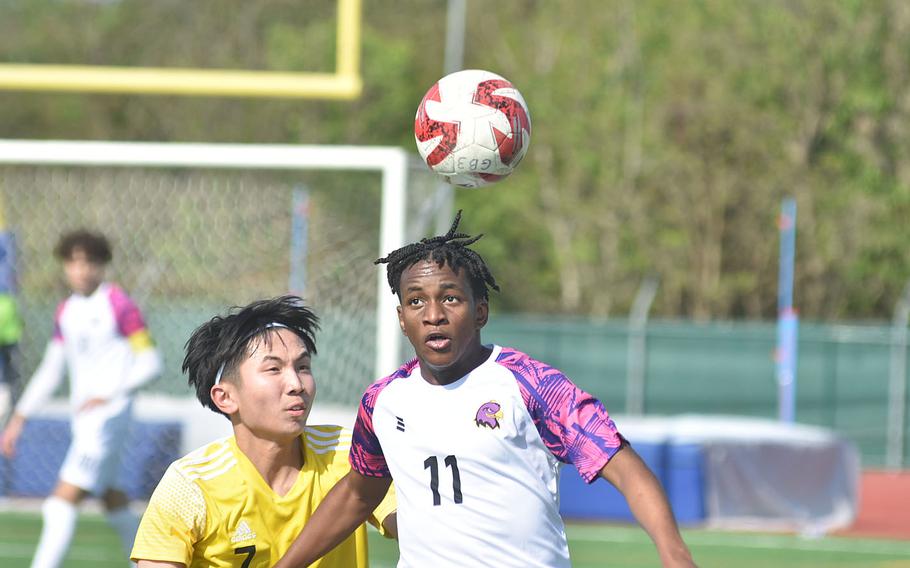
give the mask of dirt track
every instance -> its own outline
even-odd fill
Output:
[[[860,504],[858,517],[851,527],[837,534],[848,536],[878,537],[910,540],[910,470],[898,473],[892,472],[868,470],[862,474],[860,492]]]

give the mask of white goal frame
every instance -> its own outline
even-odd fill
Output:
[[[246,144],[158,143],[124,142],[0,140],[0,164],[20,165],[92,166],[166,168],[205,168],[259,170],[322,170],[375,171],[381,174],[381,210],[378,258],[404,245],[409,155],[399,147],[361,146]],[[377,312],[376,349],[373,380],[395,369],[400,363],[401,335],[397,318],[397,301],[387,288],[387,280],[383,270],[377,270]]]

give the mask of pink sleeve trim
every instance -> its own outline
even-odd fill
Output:
[[[62,315],[67,302],[66,298],[57,305],[54,316],[52,339],[58,342],[63,342],[64,339],[62,331],[61,322]]]
[[[579,388],[561,372],[518,351],[504,348],[496,361],[513,372],[529,413],[544,443],[558,460],[575,465],[583,479],[588,483],[594,482],[602,468],[625,442],[602,403],[596,398]]]
[[[397,371],[391,375],[375,382],[368,388],[362,398],[353,432],[351,449],[349,459],[352,469],[367,477],[392,477],[373,425],[373,416],[377,399],[382,390],[395,380],[403,377],[407,377],[416,365],[416,359],[404,365]]]
[[[109,297],[115,316],[118,331],[122,336],[128,337],[147,328],[141,312],[138,307],[128,295],[119,286],[111,285],[109,292]]]

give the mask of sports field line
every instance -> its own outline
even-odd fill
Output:
[[[835,538],[804,539],[799,537],[780,535],[750,534],[733,532],[725,533],[706,533],[690,531],[684,531],[684,538],[689,545],[695,547],[709,547],[767,549],[779,550],[785,549],[815,552],[837,552],[910,557],[910,542],[905,542],[882,540],[867,540]],[[645,533],[639,529],[630,529],[611,527],[575,526],[566,529],[570,540],[594,542],[630,543],[650,544],[650,541]]]

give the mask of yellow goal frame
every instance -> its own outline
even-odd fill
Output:
[[[31,91],[48,91],[202,96],[337,99],[354,99],[360,95],[362,88],[360,73],[361,0],[338,0],[335,73],[285,72],[174,68],[54,65],[50,64],[0,64],[0,90]]]

